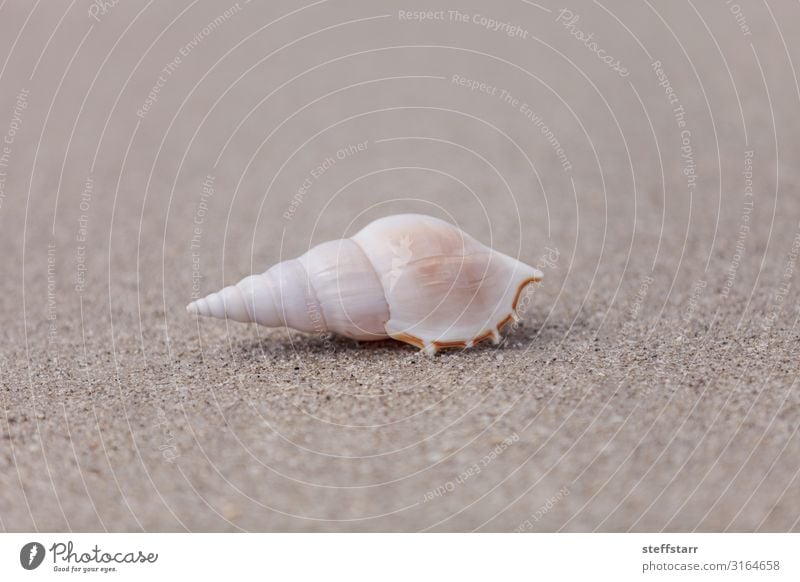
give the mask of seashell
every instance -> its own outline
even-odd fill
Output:
[[[358,340],[378,340],[390,337],[416,346],[431,354],[442,348],[470,347],[484,340],[500,341],[500,331],[507,323],[520,320],[515,310],[523,289],[529,284],[541,281],[543,274],[535,268],[487,247],[448,222],[425,215],[403,214],[385,217],[374,221],[350,238],[331,241],[315,246],[299,258],[279,263],[263,273],[246,277],[238,283],[189,304],[186,310],[191,314],[256,323],[271,327],[287,326],[304,332],[333,332]]]

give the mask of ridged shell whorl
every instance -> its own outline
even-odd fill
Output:
[[[445,347],[469,347],[485,339],[499,340],[499,329],[516,317],[518,297],[527,284],[541,280],[542,272],[485,246],[450,223],[425,215],[404,214],[385,217],[372,222],[351,238],[332,241],[315,246],[299,258],[277,264],[264,273],[247,277],[234,286],[227,287],[187,306],[189,313],[277,327],[285,326],[306,332],[330,331],[359,340],[375,340],[392,337],[432,352]]]

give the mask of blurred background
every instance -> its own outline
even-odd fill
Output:
[[[0,4],[0,238],[2,246],[0,381],[0,527],[7,531],[358,531],[362,530],[615,531],[787,531],[800,529],[797,260],[800,247],[799,5],[795,2],[541,2],[252,1],[6,1]],[[486,244],[544,270],[522,327],[501,344],[427,358],[403,343],[371,343],[187,317],[186,303],[331,239],[349,236],[375,218],[398,212],[427,213],[451,221]]]

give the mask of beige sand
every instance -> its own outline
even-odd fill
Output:
[[[0,192],[2,347],[0,351],[0,528],[6,530],[220,531],[263,530],[799,531],[800,525],[797,256],[800,224],[800,93],[791,63],[800,64],[800,20],[795,2],[744,5],[737,15],[724,3],[683,3],[574,2],[569,16],[528,2],[457,3],[466,23],[443,3],[329,2],[301,9],[293,2],[227,5],[127,2],[102,10],[48,1],[29,14],[30,2],[9,0],[0,10],[0,139],[9,136]],[[397,342],[370,344],[186,317],[186,302],[328,239],[348,235],[379,215],[411,211],[449,217],[481,240],[541,268],[547,277],[526,309],[526,324],[502,344],[428,358]],[[399,13],[430,6],[432,20],[419,22]]]

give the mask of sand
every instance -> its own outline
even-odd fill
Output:
[[[685,5],[574,2],[567,12],[526,2],[444,4],[371,2],[197,4],[125,2],[104,9],[11,0],[0,7],[0,140],[0,243],[4,250],[0,294],[0,530],[27,531],[800,531],[800,464],[797,299],[800,239],[800,93],[792,65],[800,62],[797,3]],[[390,341],[374,343],[188,317],[185,303],[329,239],[350,235],[374,218],[397,212],[423,212],[451,220],[487,244],[540,268],[546,275],[526,306],[525,323],[502,343],[426,357],[410,346]],[[407,11],[431,10],[425,21]]]

